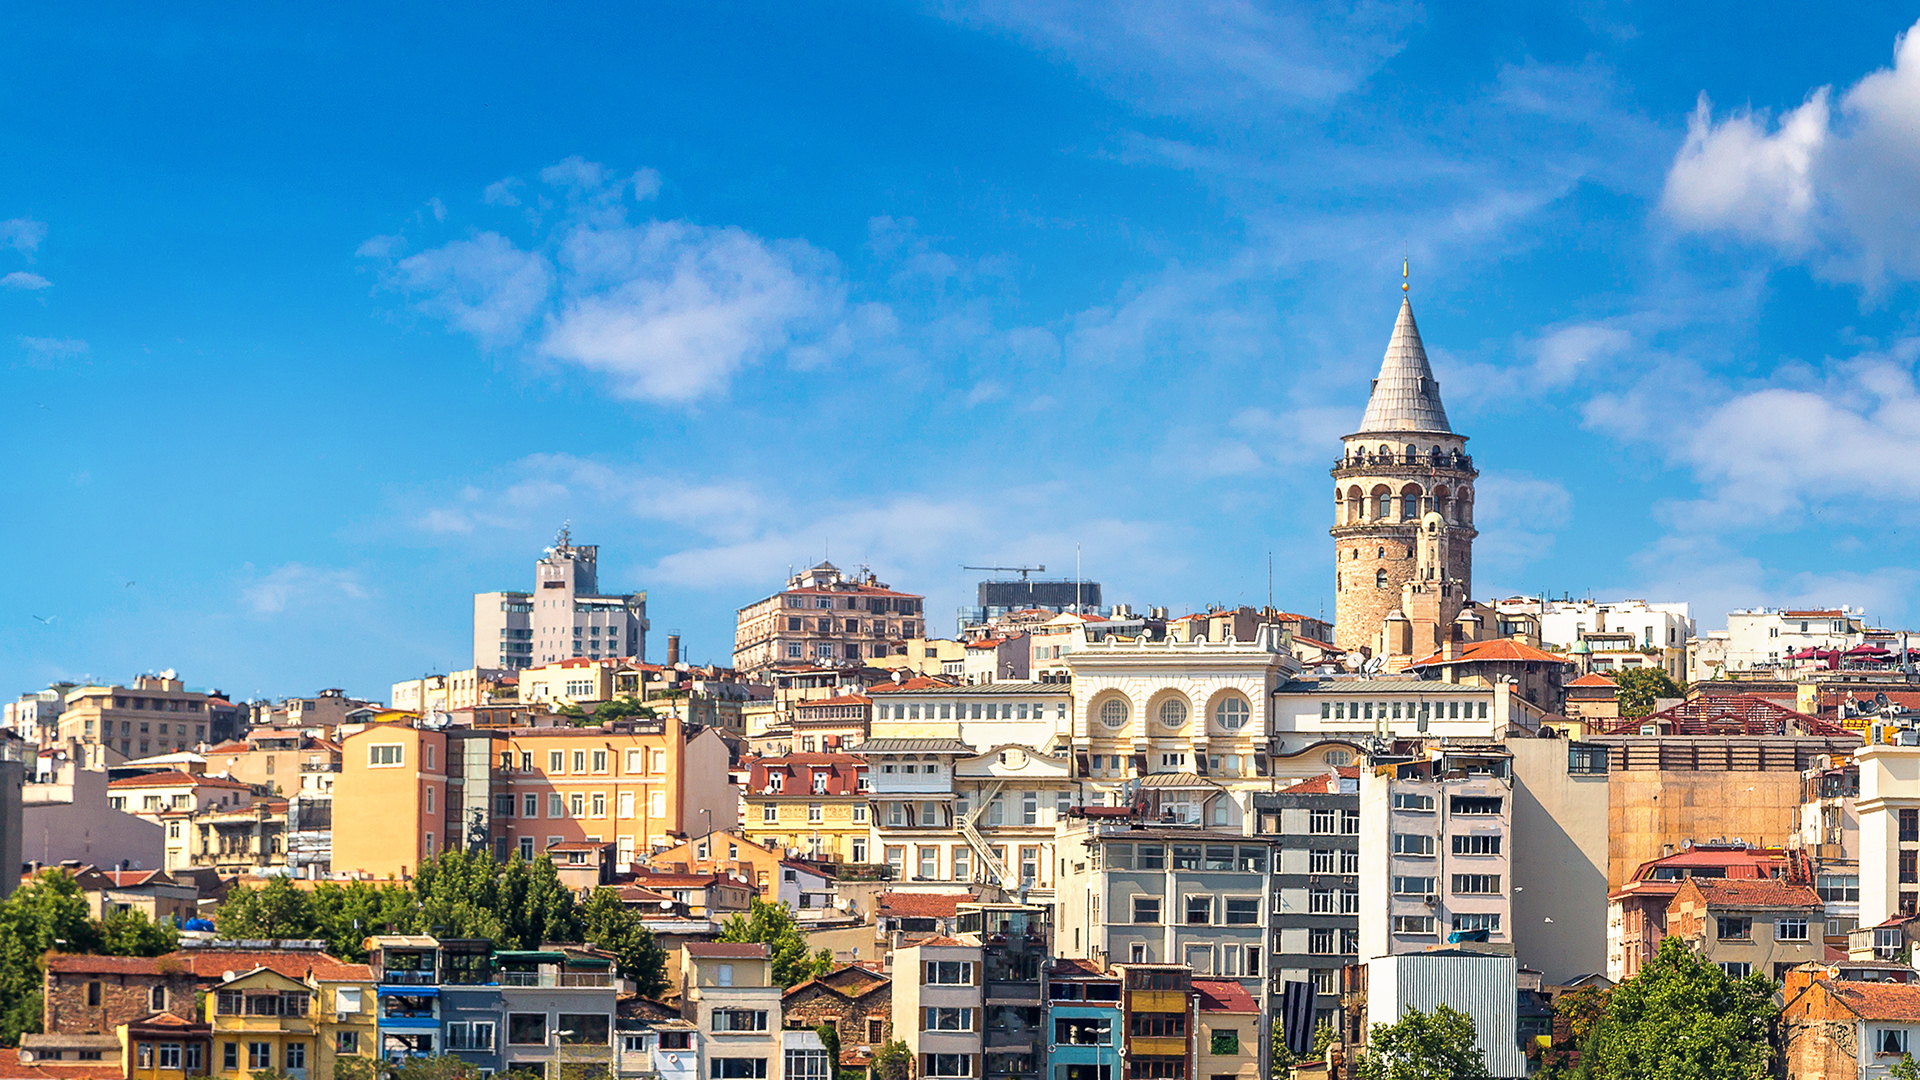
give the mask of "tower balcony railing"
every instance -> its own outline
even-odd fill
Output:
[[[1358,454],[1337,458],[1332,466],[1335,471],[1364,469],[1369,467],[1394,466],[1426,467],[1473,472],[1474,468],[1472,456],[1463,452],[1436,455],[1432,454],[1382,454],[1374,453]]]

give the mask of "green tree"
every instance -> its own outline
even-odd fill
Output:
[[[101,922],[99,952],[110,955],[148,957],[159,956],[178,948],[178,932],[171,924],[150,922],[143,913],[136,911],[114,912]]]
[[[639,699],[630,694],[601,704],[593,712],[593,722],[600,723],[636,718],[654,719],[657,715],[653,708],[641,703]]]
[[[876,1080],[907,1080],[913,1063],[911,1051],[903,1041],[896,1039],[886,1041],[872,1056],[872,1068]]]
[[[560,881],[551,859],[544,856],[532,861],[523,860],[516,854],[507,864],[500,879],[498,900],[505,922],[503,936],[497,939],[503,947],[513,949],[539,949],[544,943],[580,942],[584,940],[578,907],[573,892]]]
[[[419,909],[412,890],[393,882],[352,881],[342,884],[322,882],[309,895],[309,905],[316,936],[326,941],[329,954],[350,962],[360,963],[366,960],[365,939],[373,935],[411,932],[419,922]]]
[[[596,890],[580,911],[586,943],[615,955],[618,971],[623,977],[633,980],[641,996],[657,997],[668,988],[666,973],[667,956],[654,934],[645,927],[640,914],[621,901],[617,891],[609,887]]]
[[[500,902],[501,866],[489,856],[452,848],[420,865],[413,881],[413,893],[419,909],[417,929],[452,937],[483,938],[498,941],[506,936],[507,922]]]
[[[1555,1038],[1552,1043],[1540,1056],[1540,1080],[1573,1080],[1583,1073],[1582,1063],[1590,1054],[1593,1037],[1606,1013],[1609,990],[1592,986],[1562,994],[1553,1001],[1555,1018],[1565,1022],[1567,1034],[1564,1038]]]
[[[1691,1080],[1757,1080],[1768,1075],[1772,1057],[1769,1035],[1777,1018],[1772,981],[1757,973],[1737,980],[1700,958],[1678,937],[1665,938],[1653,960],[1634,976],[1612,990],[1594,1036],[1589,1075],[1601,1077],[1685,1077]]]
[[[1911,1054],[1903,1054],[1901,1060],[1890,1067],[1887,1075],[1893,1080],[1920,1080],[1920,1065]]]
[[[1410,1008],[1394,1025],[1374,1024],[1364,1056],[1359,1062],[1358,1073],[1362,1080],[1487,1080],[1489,1074],[1482,1054],[1475,1046],[1476,1035],[1474,1021],[1468,1016],[1442,1003],[1431,1014]]]
[[[749,913],[732,915],[716,940],[724,942],[762,943],[769,946],[772,962],[772,977],[780,986],[788,988],[833,968],[832,952],[826,949],[810,954],[808,941],[797,925],[792,912],[784,902],[770,903],[757,898],[752,899]]]
[[[341,1056],[336,1058],[332,1080],[479,1080],[478,1066],[452,1055],[409,1057],[399,1063],[362,1056]]]
[[[85,895],[74,878],[62,871],[48,869],[24,883],[0,904],[0,1043],[16,1045],[21,1034],[40,1031],[44,953],[54,949],[66,952],[98,952],[102,939],[100,928],[91,918]]]
[[[1652,713],[1657,698],[1677,698],[1683,696],[1683,689],[1660,668],[1625,668],[1609,674],[1619,688],[1617,697],[1622,717],[1639,717]]]
[[[309,939],[318,935],[309,894],[285,877],[274,877],[260,887],[239,886],[234,888],[216,911],[215,918],[216,927],[223,936],[236,939]]]

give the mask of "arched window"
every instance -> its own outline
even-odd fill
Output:
[[[1173,697],[1162,702],[1158,711],[1159,722],[1164,727],[1171,729],[1179,729],[1186,724],[1188,717],[1188,705],[1184,699]]]
[[[1376,587],[1385,588],[1388,583],[1387,573],[1384,569],[1376,570],[1375,581]]]
[[[1417,447],[1412,444],[1407,444],[1405,456],[1407,463],[1411,464],[1417,460],[1418,454]]]
[[[1385,550],[1383,545],[1377,549],[1376,558],[1385,558]]]
[[[1250,707],[1245,700],[1237,696],[1229,696],[1219,701],[1215,708],[1214,718],[1215,726],[1224,731],[1239,731],[1244,727],[1250,716]]]
[[[1117,729],[1125,726],[1129,718],[1129,709],[1127,701],[1123,698],[1113,697],[1103,703],[1100,710],[1100,718],[1105,727]]]
[[[1401,520],[1408,521],[1417,520],[1421,514],[1421,506],[1423,494],[1422,490],[1416,485],[1409,485],[1401,491]]]
[[[1389,520],[1391,516],[1391,491],[1381,490],[1375,495],[1375,509],[1374,516],[1376,520]]]
[[[149,997],[149,1012],[163,1012],[166,1008],[166,991],[164,986],[157,985],[150,988]]]

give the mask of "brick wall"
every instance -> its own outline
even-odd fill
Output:
[[[154,1013],[152,993],[155,986],[164,987],[164,1009],[189,1020],[194,1020],[195,980],[185,969],[171,973],[79,972],[47,972],[44,990],[43,1030],[48,1033],[73,1034],[111,1034],[117,1026]],[[90,1004],[94,997],[90,985],[98,983],[97,1004]]]
[[[892,1038],[891,987],[881,987],[855,999],[849,999],[825,987],[815,985],[798,990],[783,1001],[783,1016],[788,1025],[805,1024],[809,1029],[828,1022],[835,1023],[839,1031],[843,1053],[852,1052],[857,1046],[868,1045],[876,1049],[886,1040]],[[877,1041],[869,1038],[869,1019],[880,1020],[880,1037]]]

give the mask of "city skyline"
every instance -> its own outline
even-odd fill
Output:
[[[10,503],[28,516],[0,542],[22,568],[0,639],[15,689],[165,668],[243,698],[339,687],[377,698],[397,679],[467,666],[473,592],[520,587],[561,521],[602,551],[605,590],[648,592],[654,659],[676,631],[693,661],[726,663],[736,611],[821,557],[927,596],[929,629],[944,635],[977,579],[962,564],[1080,564],[1114,602],[1188,609],[1266,601],[1269,552],[1277,604],[1312,614],[1334,610],[1329,467],[1360,419],[1410,260],[1412,303],[1454,421],[1480,469],[1476,598],[1543,590],[1690,601],[1705,632],[1735,606],[1849,603],[1894,626],[1914,614],[1901,456],[1914,422],[1912,283],[1920,269],[1904,104],[1920,96],[1920,40],[1890,7],[1806,38],[1788,16],[1733,27],[1702,13],[1386,10],[1348,22],[1233,4],[1202,20],[1169,8],[982,5],[825,14],[802,25],[765,12],[596,13],[600,26],[421,22],[401,27],[349,8],[297,27],[256,12],[218,23],[124,18],[82,40],[52,14],[7,17],[13,168],[0,185],[0,349],[11,350]]]

